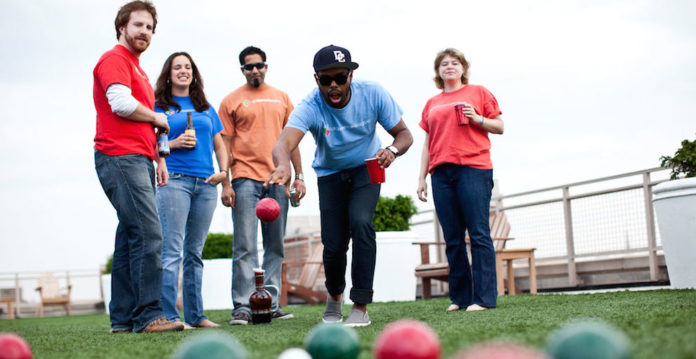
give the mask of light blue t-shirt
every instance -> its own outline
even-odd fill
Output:
[[[197,141],[195,149],[191,150],[184,148],[172,150],[170,156],[166,158],[166,162],[168,171],[205,179],[216,172],[213,166],[213,155],[214,149],[213,136],[222,131],[223,126],[215,110],[211,105],[205,112],[197,112],[194,107],[189,97],[172,96],[174,100],[181,106],[181,112],[172,106],[166,111],[156,105],[154,111],[166,114],[170,128],[168,136],[170,141],[180,136],[185,131],[187,119],[187,113],[191,112]]]
[[[316,147],[315,157],[312,166],[319,177],[326,176],[342,170],[354,168],[365,164],[365,159],[373,157],[382,146],[376,132],[376,125],[378,121],[384,129],[389,130],[398,124],[401,119],[403,111],[386,90],[374,82],[354,81],[351,84],[351,97],[349,102],[343,109],[336,109],[328,105],[321,95],[317,87],[291,112],[286,126],[298,129],[305,133],[309,130],[315,139]]]

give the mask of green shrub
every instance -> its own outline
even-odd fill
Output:
[[[114,255],[110,256],[105,266],[105,269],[104,274],[111,274],[112,269],[113,257],[113,256]]]
[[[215,233],[209,233],[207,237],[206,242],[203,249],[202,255],[202,259],[231,258],[232,258],[232,246],[233,234]]]
[[[661,167],[671,168],[671,179],[678,179],[680,174],[685,174],[685,177],[696,177],[696,140],[692,141],[686,139],[681,142],[681,147],[676,152],[673,157],[667,156],[660,156],[661,163]]]
[[[384,197],[380,196],[373,219],[373,224],[376,231],[404,231],[409,229],[409,222],[411,217],[418,212],[410,196],[397,195],[395,198]]]
[[[214,233],[209,233],[204,246],[202,254],[202,259],[231,258],[232,256],[232,240],[233,236],[232,234]],[[112,270],[113,255],[109,257],[109,258],[105,266],[104,274],[110,274]]]

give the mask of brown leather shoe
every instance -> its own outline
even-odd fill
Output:
[[[181,322],[172,322],[163,317],[160,317],[151,322],[144,328],[143,332],[148,333],[162,332],[173,331],[182,331],[184,328],[184,324]]]

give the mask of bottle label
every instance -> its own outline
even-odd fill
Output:
[[[167,136],[166,135],[162,135],[157,137],[158,152],[159,152],[160,157],[167,157],[170,153],[170,149]]]
[[[271,309],[269,308],[267,309],[253,309],[251,310],[252,314],[258,315],[269,314],[271,313]]]

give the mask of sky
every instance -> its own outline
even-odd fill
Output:
[[[418,124],[424,103],[438,92],[432,80],[435,53],[450,46],[463,51],[470,63],[470,83],[486,86],[498,99],[506,126],[504,135],[491,135],[494,176],[503,195],[659,166],[659,157],[674,153],[683,139],[696,137],[696,28],[693,24],[696,2],[687,0],[517,1],[440,1],[433,3],[390,0],[341,2],[301,1],[228,2],[167,0],[155,2],[160,19],[150,47],[141,57],[141,65],[154,83],[167,56],[176,51],[189,51],[201,71],[208,99],[216,109],[224,96],[244,83],[237,55],[248,44],[263,48],[268,56],[267,83],[285,91],[296,105],[316,86],[312,77],[312,57],[319,48],[332,43],[348,48],[359,66],[354,78],[379,82],[403,108],[405,122],[414,135],[414,145],[388,169],[382,195],[415,195],[424,135]],[[92,70],[100,55],[116,45],[114,18],[123,1],[91,1],[3,0],[0,4],[0,100],[5,134],[0,142],[0,273],[27,271],[99,268],[112,252],[117,218],[96,177],[92,148],[95,131],[95,113],[92,97]],[[310,167],[314,150],[313,138],[308,134],[300,145],[309,193],[299,208],[291,210],[290,215],[318,215],[317,179]],[[232,232],[230,210],[219,205],[211,227],[212,232]],[[385,146],[390,143],[389,135],[379,130]],[[416,204],[422,209],[432,208],[432,201]]]

